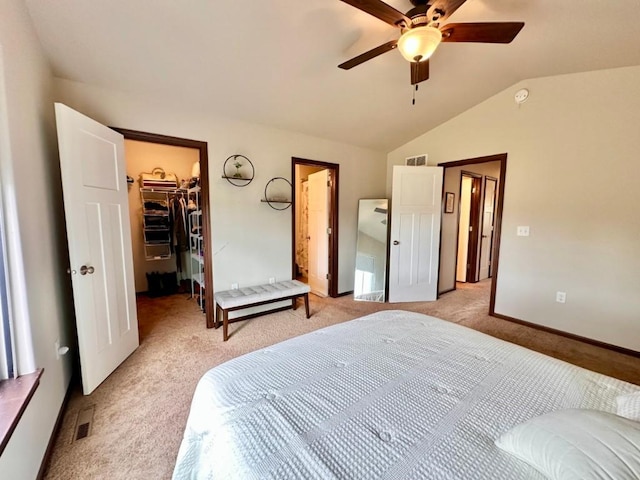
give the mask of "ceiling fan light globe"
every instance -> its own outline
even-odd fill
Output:
[[[420,27],[415,27],[405,32],[398,41],[398,49],[405,59],[410,62],[421,61],[425,61],[431,56],[438,46],[442,39],[442,33],[436,28],[428,26],[422,26]]]

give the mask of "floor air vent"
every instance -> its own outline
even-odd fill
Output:
[[[93,418],[95,409],[95,405],[91,405],[81,410],[80,410],[78,414],[74,431],[73,440],[74,442],[81,439],[85,438],[91,435]]]

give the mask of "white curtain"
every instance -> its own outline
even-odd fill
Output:
[[[308,190],[308,182],[305,180],[301,185],[299,213],[297,235],[296,260],[299,270],[302,274],[307,275],[308,271]]]
[[[23,258],[24,254],[19,233],[16,185],[12,164],[12,153],[10,149],[2,56],[2,51],[0,48],[0,245],[4,260],[0,273],[3,277],[5,290],[0,294],[4,296],[6,307],[1,319],[3,323],[0,329],[0,379],[7,378],[12,373],[8,371],[8,365],[13,363],[13,376],[32,373],[36,368],[27,300]]]

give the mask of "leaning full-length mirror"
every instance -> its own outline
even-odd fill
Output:
[[[354,300],[385,302],[385,296],[388,225],[388,199],[360,199],[359,204],[356,261],[354,292]]]

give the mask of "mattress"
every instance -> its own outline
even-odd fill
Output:
[[[173,479],[468,479],[532,479],[545,478],[525,463],[498,449],[493,443],[498,436],[519,423],[550,411],[568,408],[588,408],[614,412],[616,395],[638,391],[640,387],[578,367],[452,323],[412,312],[384,311],[306,334],[232,360],[207,372],[197,385],[174,472]]]

